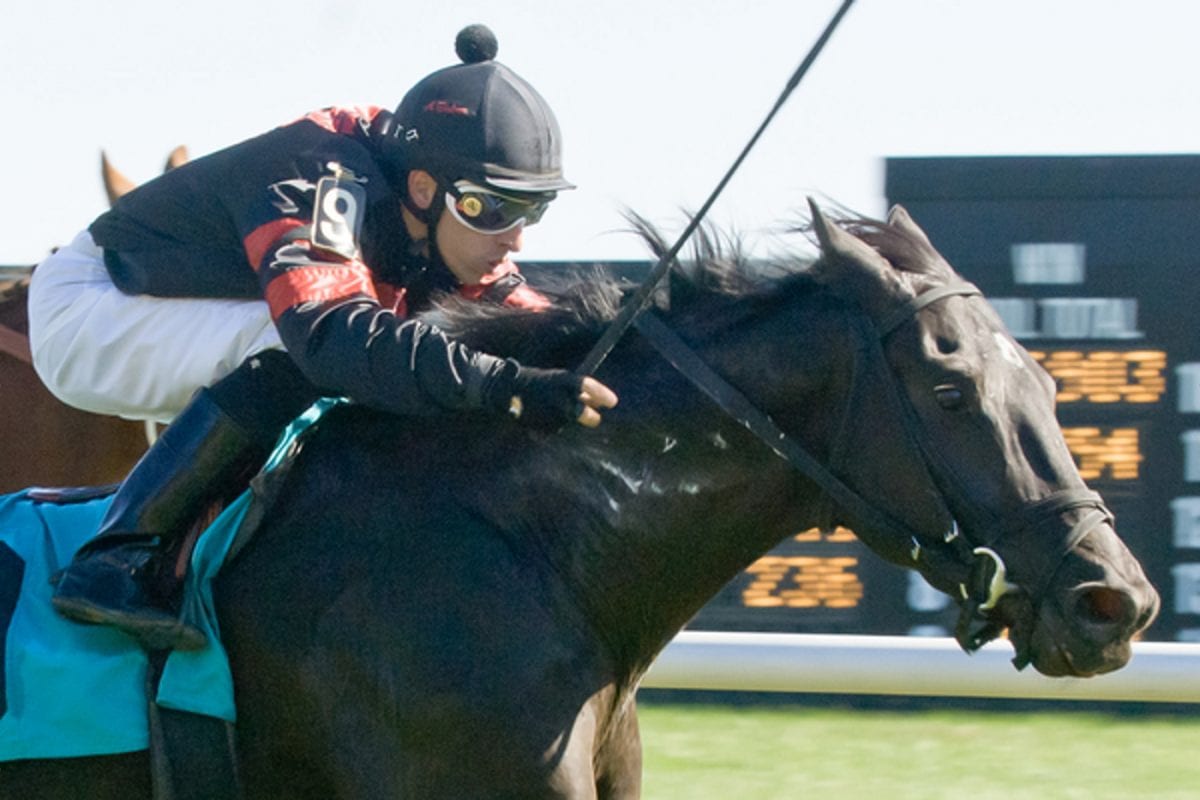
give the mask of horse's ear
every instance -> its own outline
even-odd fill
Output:
[[[101,151],[101,169],[103,185],[110,205],[114,204],[120,197],[135,188],[135,184],[111,165],[107,158],[106,153]]]
[[[905,260],[905,269],[946,278],[955,275],[955,271],[933,245],[925,232],[916,223],[906,209],[897,204],[890,209],[887,219],[887,224],[903,235],[915,246],[913,256]]]
[[[887,224],[904,232],[923,244],[931,248],[932,244],[923,230],[916,223],[911,216],[903,206],[896,204],[891,207],[888,214]]]
[[[164,166],[164,172],[178,167],[188,162],[189,158],[189,154],[187,149],[184,145],[179,145],[170,152]]]
[[[813,227],[822,251],[821,258],[812,266],[812,274],[817,281],[828,286],[839,294],[857,303],[871,313],[881,313],[912,294],[893,265],[868,244],[827,219],[813,199],[809,199]]]

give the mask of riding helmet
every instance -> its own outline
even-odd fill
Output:
[[[444,180],[467,179],[502,191],[541,194],[576,188],[562,177],[561,136],[557,121],[548,104],[531,85],[506,66],[494,60],[498,47],[494,34],[485,25],[471,25],[461,31],[456,38],[456,51],[463,63],[435,71],[416,84],[403,98],[392,118],[385,152],[399,170],[422,169]]]

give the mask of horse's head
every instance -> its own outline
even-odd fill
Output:
[[[1160,601],[1138,563],[1114,532],[1113,518],[1096,495],[1085,488],[1055,418],[1055,383],[1012,337],[978,292],[956,274],[903,209],[895,207],[886,223],[831,224],[814,205],[814,226],[823,252],[812,274],[869,317],[896,388],[886,421],[859,421],[861,446],[882,435],[896,437],[921,454],[927,469],[923,497],[906,502],[900,518],[921,535],[910,551],[911,565],[965,606],[959,639],[970,649],[1007,628],[1015,649],[1017,667],[1030,663],[1047,675],[1092,675],[1117,669],[1129,661],[1131,639],[1154,620]],[[948,540],[930,526],[939,519],[957,534]],[[984,632],[967,633],[967,623],[984,623]],[[868,495],[863,475],[848,477]],[[931,510],[930,496],[939,496],[943,511]],[[888,533],[866,530],[868,537],[884,538]]]

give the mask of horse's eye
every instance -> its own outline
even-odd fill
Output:
[[[958,410],[964,407],[965,403],[965,396],[962,390],[957,386],[953,384],[942,384],[934,387],[934,392],[936,400],[941,407],[948,410]]]

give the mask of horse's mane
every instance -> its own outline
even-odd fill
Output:
[[[559,274],[539,274],[535,288],[549,300],[549,307],[536,312],[522,308],[466,300],[454,293],[439,297],[433,309],[420,315],[455,339],[481,349],[527,359],[532,363],[554,363],[556,354],[579,351],[580,343],[594,341],[619,312],[623,300],[638,286],[600,266],[572,268]],[[652,304],[657,313],[677,324],[701,323],[707,326],[715,325],[714,314],[724,323],[798,292],[813,292],[818,288],[807,271],[815,258],[790,254],[765,258],[751,258],[744,239],[704,224],[693,235],[686,257],[671,264],[667,279],[653,297]],[[656,260],[670,250],[670,244],[660,230],[639,215],[629,213],[631,224]]]
[[[787,233],[800,234],[806,246],[763,258],[751,257],[745,238],[705,223],[696,230],[682,259],[675,260],[651,304],[657,313],[676,327],[696,332],[715,331],[797,296],[809,297],[824,291],[813,274],[820,261],[811,221],[803,220],[785,227]],[[603,267],[569,269],[558,275],[539,275],[536,287],[550,302],[550,308],[535,313],[527,309],[465,300],[457,295],[443,295],[423,317],[459,341],[488,352],[513,356],[533,364],[561,366],[583,353],[617,314],[624,299],[638,285],[621,279]],[[904,228],[840,209],[830,221],[870,245],[901,273],[937,275],[939,258],[928,242]],[[655,225],[632,211],[626,217],[656,261],[671,249],[671,243]]]

